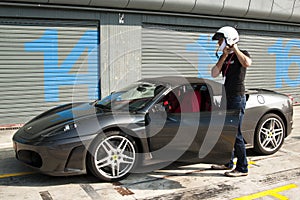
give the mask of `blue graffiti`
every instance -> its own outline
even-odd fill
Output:
[[[215,56],[216,42],[211,40],[211,35],[207,34],[202,34],[195,43],[187,45],[187,50],[193,52],[197,52],[198,56],[198,77],[211,79],[210,70],[211,72],[211,65],[215,64],[217,61],[217,57]]]
[[[59,64],[59,52],[58,31],[50,29],[45,31],[43,36],[38,39],[31,42],[25,43],[25,50],[31,52],[43,52],[44,58],[44,83],[45,101],[50,102],[55,102],[59,101],[59,86],[75,85],[79,85],[84,84],[88,85],[88,93],[89,99],[94,99],[98,96],[95,92],[95,88],[97,88],[98,80],[98,68],[97,31],[88,31],[83,35],[69,54],[61,64]],[[86,57],[88,72],[84,72],[72,73],[71,71],[73,67],[80,58],[84,52],[87,52],[87,59]]]
[[[268,53],[271,54],[275,54],[276,56],[276,88],[282,88],[283,86],[283,82],[285,82],[288,86],[293,87],[295,87],[300,86],[300,73],[298,73],[298,77],[295,79],[290,79],[288,72],[289,71],[289,67],[294,63],[296,63],[300,68],[300,56],[293,56],[289,55],[292,48],[295,47],[300,48],[300,40],[291,40],[286,43],[285,48],[283,43],[283,39],[278,39],[276,43],[268,49]]]

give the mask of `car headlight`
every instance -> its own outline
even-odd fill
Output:
[[[77,124],[76,123],[72,123],[70,124],[66,124],[64,127],[63,131],[65,132],[69,131],[73,129],[76,129],[77,128]]]
[[[67,133],[77,128],[78,127],[76,123],[72,122],[74,123],[64,124],[66,125],[62,126],[61,127],[41,135],[43,137],[51,137],[61,134]]]

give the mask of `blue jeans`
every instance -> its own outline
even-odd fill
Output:
[[[241,95],[243,96],[235,96],[227,97],[227,109],[240,109],[239,119],[238,132],[236,136],[236,140],[234,146],[234,150],[232,154],[232,158],[228,164],[226,164],[226,166],[232,168],[234,164],[233,161],[234,156],[238,157],[237,158],[236,170],[240,171],[241,172],[248,172],[248,164],[246,154],[246,150],[244,140],[241,131],[241,126],[245,111],[246,102],[246,98],[245,95]]]

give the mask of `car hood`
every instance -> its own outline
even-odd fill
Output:
[[[51,128],[55,128],[60,125],[67,124],[65,123],[71,122],[75,119],[79,119],[83,117],[92,116],[92,115],[96,116],[96,113],[102,112],[89,103],[77,103],[75,104],[66,104],[47,111],[36,117],[26,124],[25,124],[23,128],[25,132],[30,133],[38,133],[44,130]]]

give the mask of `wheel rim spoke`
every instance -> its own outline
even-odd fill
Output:
[[[123,139],[122,144],[120,144],[118,148],[119,149],[122,151],[119,153],[123,154],[123,153],[128,146],[128,141],[125,141],[125,142],[124,146],[123,143],[124,140]],[[122,147],[121,145],[122,145],[123,145],[123,148]]]
[[[271,141],[272,144],[275,149],[278,145],[277,141],[275,137],[273,137]]]
[[[130,163],[134,162],[135,157],[134,159],[134,157],[130,157],[130,156],[123,154],[125,155],[122,155],[124,161],[126,161],[124,159],[129,160],[126,162],[130,162]]]
[[[111,163],[109,159],[111,158],[107,157],[105,158],[104,158],[100,160],[96,160],[96,164],[98,168],[99,169],[100,169],[107,166],[111,165]]]
[[[266,136],[268,135],[268,133],[270,130],[266,128],[262,128],[261,131],[262,134]]]
[[[262,144],[263,147],[267,147],[270,142],[270,140],[269,139],[265,139]]]
[[[283,130],[281,128],[279,129],[274,130],[274,136],[283,135]]]
[[[102,143],[104,144],[102,145],[105,151],[109,154],[114,150],[113,146],[109,143],[110,142],[106,140]]]
[[[115,169],[116,171],[115,167],[115,166],[116,165],[112,164],[112,176],[115,177],[116,175],[115,171],[116,173]]]
[[[119,176],[121,172],[120,162],[117,162],[116,164],[116,168],[117,176]]]
[[[271,119],[270,126],[270,130],[274,130],[275,126],[275,120],[273,119]]]

